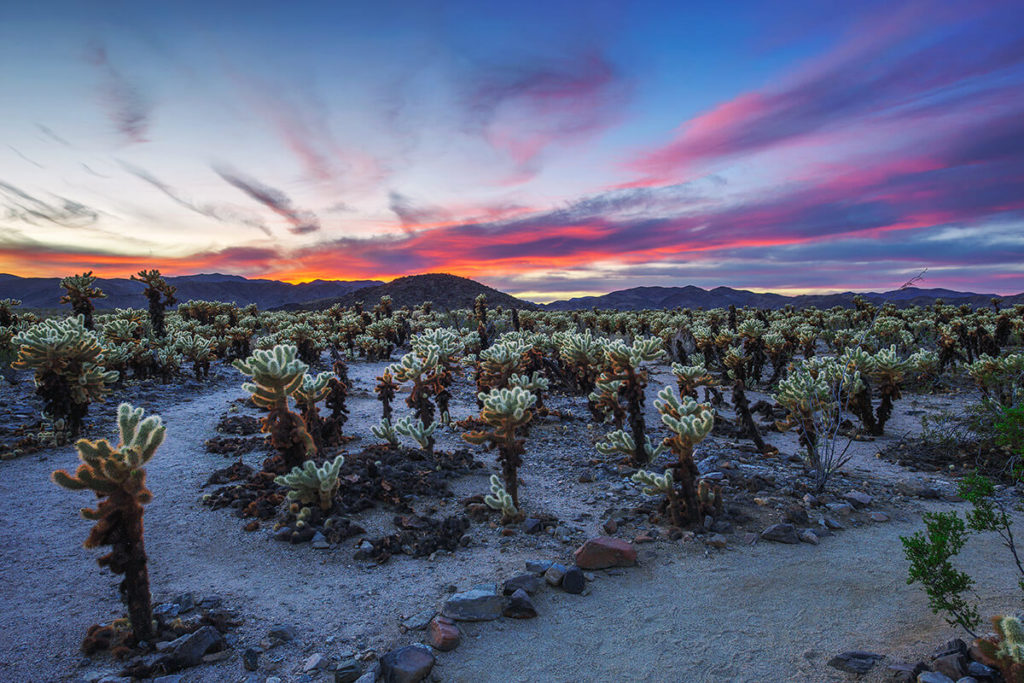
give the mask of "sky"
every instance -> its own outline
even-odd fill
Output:
[[[641,286],[723,286],[787,293],[893,289],[927,269],[919,285],[1000,294],[1024,292],[1024,4],[1017,2],[744,1],[718,2],[327,2],[39,2],[5,5],[0,20],[0,271],[26,276],[59,276],[91,269],[101,277],[120,277],[155,266],[166,275],[218,272],[299,282],[317,279],[385,279],[426,272],[452,272],[538,302]]]

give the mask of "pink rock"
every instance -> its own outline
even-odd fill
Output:
[[[449,651],[455,649],[461,642],[461,635],[457,626],[454,621],[446,617],[440,615],[431,620],[428,626],[428,637],[430,645],[441,651]]]
[[[574,552],[575,564],[582,569],[603,569],[613,567],[628,567],[636,564],[637,553],[629,542],[616,538],[605,536],[600,536],[587,541]]]

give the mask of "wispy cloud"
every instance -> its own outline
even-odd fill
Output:
[[[602,132],[621,120],[632,91],[632,82],[621,74],[604,55],[591,53],[529,63],[477,66],[465,86],[462,103],[465,113],[465,126],[468,131],[482,135],[492,146],[512,159],[522,177],[526,178],[538,171],[542,155],[550,147],[556,145],[572,145]]]
[[[295,207],[291,199],[282,191],[245,176],[224,166],[215,165],[213,169],[221,178],[250,197],[284,218],[293,226],[289,230],[295,234],[306,234],[320,230],[321,226],[318,217],[312,212]]]
[[[183,196],[179,191],[171,187],[146,170],[123,161],[118,161],[123,169],[154,187],[177,204],[194,212],[219,221],[226,221],[244,224],[258,229],[268,236],[273,236],[270,228],[257,219],[241,215],[236,211],[220,205],[196,202]]]
[[[50,224],[70,228],[78,228],[92,226],[100,216],[96,210],[79,202],[62,197],[56,197],[52,200],[42,199],[6,182],[0,182],[0,199],[7,219],[20,221],[32,225]]]
[[[111,63],[105,45],[99,42],[95,42],[88,46],[86,53],[86,61],[98,69],[102,78],[100,94],[108,111],[108,115],[120,134],[130,142],[137,143],[146,141],[146,134],[153,112],[153,104],[150,98],[139,85],[128,78]]]

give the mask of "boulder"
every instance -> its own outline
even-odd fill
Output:
[[[605,536],[600,536],[587,541],[574,552],[575,564],[582,569],[603,569],[613,567],[627,567],[636,565],[637,553],[630,543],[621,539]]]

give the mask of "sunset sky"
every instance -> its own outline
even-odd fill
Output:
[[[892,289],[927,267],[922,286],[1000,293],[1024,291],[1024,2],[977,2],[523,2],[41,2],[5,5],[0,26],[0,272],[48,277],[91,269],[106,278],[157,266],[165,275],[218,272],[288,280],[389,278],[424,272],[451,272],[539,301],[643,285],[733,287],[784,292]]]

